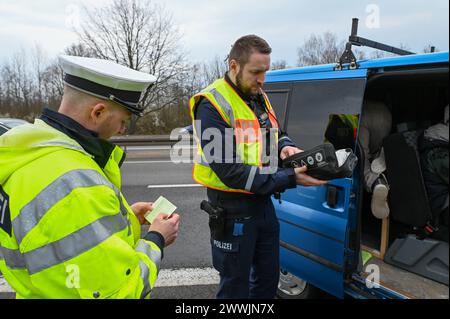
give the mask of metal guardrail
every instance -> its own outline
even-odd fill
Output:
[[[175,139],[170,139],[170,135],[126,135],[122,136],[113,136],[109,141],[117,145],[122,146],[136,146],[159,145],[171,145],[171,146],[175,144],[181,140],[181,136],[178,136],[178,139],[174,140]],[[183,137],[186,138],[186,136]]]

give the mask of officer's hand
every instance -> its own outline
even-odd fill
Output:
[[[294,155],[294,154],[303,152],[304,151],[296,147],[288,146],[286,146],[281,150],[280,155],[281,160],[283,160],[288,157]]]
[[[305,166],[301,166],[303,167],[294,168],[296,176],[296,182],[298,185],[309,186],[319,186],[329,183],[326,181],[320,180],[312,177],[305,174],[307,167]]]
[[[141,225],[148,224],[150,223],[145,219],[144,215],[147,213],[147,212],[152,210],[153,208],[153,203],[151,202],[138,202],[131,205],[131,207],[134,213],[138,219]]]
[[[178,233],[180,218],[179,214],[173,213],[170,217],[166,218],[169,215],[161,213],[155,218],[150,227],[148,231],[156,231],[160,233],[164,237],[165,241],[165,247],[173,243],[177,237]]]

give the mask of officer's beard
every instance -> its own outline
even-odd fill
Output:
[[[252,96],[256,95],[251,92],[251,88],[248,87],[243,84],[242,79],[242,68],[238,73],[236,77],[236,85],[240,91],[246,95]]]

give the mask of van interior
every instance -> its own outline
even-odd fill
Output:
[[[449,298],[448,279],[448,203],[439,224],[439,234],[425,231],[431,214],[430,202],[422,173],[418,142],[424,130],[433,125],[443,121],[445,108],[449,103],[448,65],[447,67],[429,67],[412,70],[404,68],[376,73],[369,78],[364,100],[378,101],[386,104],[392,115],[392,129],[390,135],[383,140],[386,163],[386,175],[389,185],[388,201],[390,212],[388,218],[378,219],[371,212],[371,195],[368,191],[363,192],[360,216],[361,240],[361,248],[372,256],[364,267],[371,263],[379,266],[382,285],[400,292],[413,298]]]

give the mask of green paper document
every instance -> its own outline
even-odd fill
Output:
[[[174,205],[164,197],[160,196],[153,204],[153,210],[146,213],[144,216],[149,223],[151,224],[156,217],[157,216],[161,213],[169,214],[169,216],[175,211],[177,207]]]

